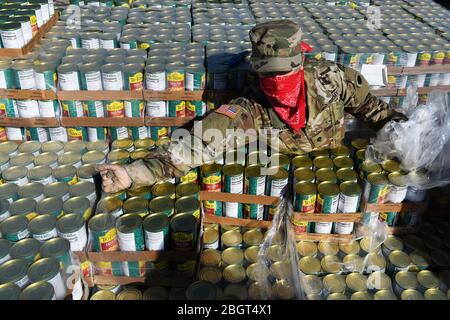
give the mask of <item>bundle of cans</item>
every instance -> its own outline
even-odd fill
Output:
[[[11,0],[0,3],[0,48],[19,49],[23,47],[31,41],[33,37],[51,18],[55,14],[54,1],[52,0],[44,0],[18,1]]]
[[[205,5],[204,3],[193,3],[192,16],[194,25],[202,24],[209,25],[225,25],[229,26],[240,25],[254,25],[255,20],[247,5],[248,4],[217,3],[209,3]]]
[[[148,287],[143,284],[131,284],[127,285],[96,285],[92,291],[92,294],[89,299],[92,300],[186,300],[186,288],[180,287],[176,288],[174,287],[168,288],[160,286],[154,286]]]
[[[130,9],[128,17],[127,24],[157,24],[161,23],[174,24],[191,24],[191,15],[190,11],[188,7],[165,7],[161,8],[145,7],[140,7],[136,8]]]
[[[170,8],[179,7],[190,8],[191,6],[191,0],[133,0],[131,4],[131,8]]]
[[[71,0],[68,2],[72,5],[80,6],[80,7],[84,6],[103,7],[128,7],[135,1],[133,0]]]
[[[230,42],[237,43],[248,42],[248,33],[252,26],[244,26],[246,25],[228,27],[220,25],[193,25],[192,30],[193,41],[206,45],[209,43],[219,43]]]

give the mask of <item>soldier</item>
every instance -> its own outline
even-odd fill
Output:
[[[196,163],[181,154],[202,154],[204,162],[213,160],[215,155],[222,153],[227,149],[228,138],[225,134],[226,129],[263,130],[268,134],[278,132],[277,140],[279,152],[296,154],[340,146],[344,137],[344,110],[375,128],[380,128],[389,120],[407,120],[404,115],[393,110],[386,104],[369,93],[369,85],[360,73],[354,70],[329,61],[311,59],[305,62],[302,48],[308,45],[301,42],[301,31],[298,25],[288,20],[281,20],[263,23],[256,26],[249,32],[252,44],[251,67],[258,73],[259,87],[251,88],[245,97],[233,100],[227,105],[222,106],[194,125],[192,140],[186,139],[182,142],[172,142],[160,147],[145,158],[124,166],[116,165],[102,165],[98,167],[103,180],[103,188],[105,192],[116,192],[123,189],[155,184],[155,182],[173,177],[180,177],[201,163]],[[218,140],[203,134],[211,129],[217,130],[226,138]],[[238,137],[237,145],[246,143],[246,139]]]

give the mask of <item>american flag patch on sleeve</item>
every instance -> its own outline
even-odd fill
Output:
[[[239,113],[241,109],[241,107],[237,105],[227,105],[225,104],[218,108],[215,112],[225,115],[232,119],[234,119]]]

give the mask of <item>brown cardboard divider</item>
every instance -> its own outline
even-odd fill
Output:
[[[426,210],[428,204],[424,202],[422,203],[404,203],[394,204],[396,203],[377,204],[363,203],[362,206],[364,212],[402,212],[421,211]]]
[[[203,98],[204,90],[188,91],[160,91],[144,90],[144,100],[152,100],[157,101],[161,100],[168,101],[175,101],[179,100],[184,101],[201,101]]]
[[[20,99],[27,100],[25,99],[36,100],[56,100],[57,96],[55,92],[51,90],[30,90],[10,89],[0,89],[0,97],[11,99]]]
[[[0,126],[11,127],[28,127],[26,128],[33,127],[58,127],[59,123],[58,119],[54,118],[16,118],[0,117]]]
[[[303,234],[297,234],[295,237],[297,241],[317,241],[338,242],[349,242],[352,240],[353,236],[352,234],[345,235],[337,234],[324,234],[310,233],[307,233]]]
[[[194,280],[190,277],[162,277],[164,276],[146,278],[148,277],[136,277],[116,276],[94,275],[93,278],[89,278],[89,287],[93,287],[95,285],[125,285],[133,283],[147,283],[152,286],[177,287],[187,287]]]
[[[57,96],[60,101],[70,101],[74,100],[79,101],[88,101],[95,100],[99,101],[114,100],[143,100],[143,95],[142,91],[58,91]]]
[[[416,75],[420,74],[437,73],[446,73],[450,72],[450,64],[441,64],[439,65],[418,66],[412,67],[389,67],[387,68],[389,76],[390,75],[392,74],[397,75]]]
[[[19,49],[15,49],[3,48],[0,49],[0,58],[19,58],[24,56],[34,49],[34,48],[43,37],[56,23],[58,21],[59,15],[56,11],[55,13],[45,25],[41,27],[31,40],[23,47]]]
[[[168,127],[175,126],[179,127],[184,125],[188,123],[194,119],[194,117],[177,117],[179,118],[171,117],[145,117],[145,125],[148,126],[155,126]]]
[[[389,227],[389,234],[396,235],[404,235],[417,233],[418,229],[417,228],[409,227]]]
[[[258,228],[267,229],[271,227],[272,223],[271,221],[255,220],[249,219],[245,219],[226,217],[219,216],[205,215],[203,219],[204,224],[205,223],[214,223],[219,224],[230,225],[241,226],[249,228]]]
[[[87,257],[90,262],[117,261],[155,261],[159,259],[177,262],[179,262],[196,259],[196,251],[138,251],[133,252],[117,251],[113,252],[87,252]]]
[[[275,205],[279,202],[280,198],[279,197],[261,196],[252,195],[244,194],[234,194],[222,192],[216,192],[200,191],[200,200],[218,201],[229,202],[235,202],[251,204],[271,205]]]
[[[359,222],[362,218],[362,214],[360,213],[314,213],[308,214],[295,212],[294,217],[295,221],[319,222]]]
[[[144,118],[126,118],[128,117],[120,118],[105,118],[83,117],[64,117],[60,120],[63,127],[139,127],[144,126]]]

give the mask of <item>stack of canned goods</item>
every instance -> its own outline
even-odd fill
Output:
[[[212,43],[219,43],[230,42],[238,44],[248,42],[248,33],[252,26],[240,25],[236,26],[216,25],[206,25],[202,24],[200,25],[194,25],[192,28],[193,41],[201,43],[205,45]]]
[[[31,0],[26,2],[14,0],[9,0],[0,4],[0,21],[1,25],[0,30],[0,48],[17,49],[21,48],[31,41],[34,35],[48,22],[55,12],[53,0]]]
[[[191,0],[134,0],[132,3],[131,7],[134,8],[170,8],[179,7],[190,8],[191,6]]]
[[[114,6],[120,7],[124,7],[128,8],[135,0],[83,0],[69,0],[70,4],[76,5],[82,7],[86,6],[97,7],[116,7]]]
[[[140,284],[132,284],[123,286],[119,285],[98,285],[94,288],[90,297],[90,300],[184,300],[186,288],[169,288],[157,286],[147,287]]]
[[[128,17],[127,24],[158,24],[162,23],[167,24],[184,24],[191,25],[191,18],[190,11],[188,7],[164,7],[160,8],[150,7],[137,7],[130,10]]]
[[[284,2],[280,2],[278,3],[271,1],[261,3],[261,1],[250,3],[250,7],[255,18],[257,23],[265,22],[270,20],[283,19],[296,19],[300,17],[308,19],[310,14],[304,6],[300,4],[295,4]]]
[[[209,3],[211,2],[203,3],[195,3],[194,1],[192,12],[193,21],[194,25],[199,25],[203,24],[208,25],[226,25],[230,26],[241,25],[254,25],[255,20],[247,5],[248,4],[220,3]]]

